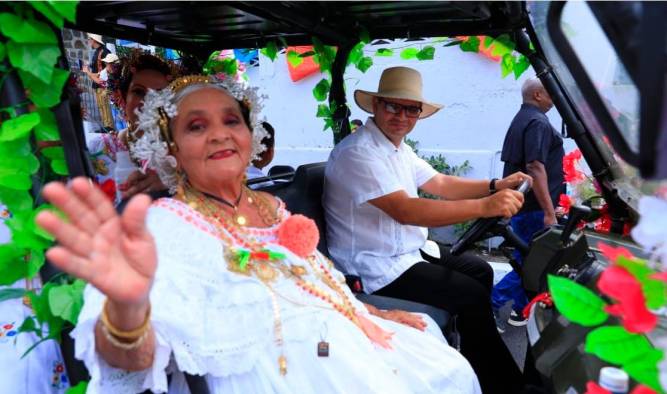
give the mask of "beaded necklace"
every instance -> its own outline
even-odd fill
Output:
[[[202,193],[190,187],[185,187],[182,200],[189,206],[200,213],[206,218],[213,219],[209,222],[218,229],[218,234],[224,245],[224,257],[231,271],[242,274],[257,277],[269,290],[271,297],[274,314],[274,332],[276,344],[281,348],[283,343],[282,326],[279,307],[276,298],[277,293],[270,284],[282,273],[286,277],[293,277],[298,287],[304,291],[328,303],[337,311],[361,328],[354,307],[344,291],[318,255],[312,254],[306,258],[316,276],[340,297],[340,301],[336,301],[329,293],[318,288],[314,283],[307,281],[303,278],[308,272],[305,267],[295,264],[285,265],[282,261],[287,257],[282,253],[273,251],[267,248],[265,244],[254,239],[251,234],[252,229],[234,225],[215,202]],[[278,360],[280,374],[285,375],[287,371],[287,362],[282,350]],[[263,206],[265,210],[269,204],[261,195],[252,193],[257,207]],[[271,219],[265,220],[265,213],[259,207],[258,211],[264,222],[278,223],[279,219],[277,214]],[[234,247],[235,244],[242,247]]]

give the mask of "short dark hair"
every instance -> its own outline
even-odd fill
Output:
[[[121,77],[119,87],[123,99],[127,99],[129,88],[134,76],[134,73],[145,70],[153,70],[167,76],[171,75],[172,73],[170,66],[163,60],[153,55],[147,54],[141,54],[128,64]]]

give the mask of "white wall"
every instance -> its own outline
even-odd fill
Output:
[[[374,65],[364,74],[349,66],[345,76],[347,87],[347,97],[352,113],[351,119],[357,118],[365,121],[367,115],[356,106],[353,99],[353,90],[360,89],[375,91],[383,68],[400,65],[416,68],[421,72],[424,80],[424,97],[431,101],[444,104],[445,108],[430,118],[419,121],[409,138],[419,141],[420,154],[442,153],[450,164],[455,165],[469,159],[474,170],[467,176],[475,178],[486,178],[502,175],[502,166],[497,153],[501,148],[505,133],[521,103],[520,88],[523,81],[535,73],[529,68],[517,82],[512,75],[501,79],[500,65],[478,54],[462,52],[458,47],[446,47],[436,44],[435,59],[429,61],[403,60],[397,55],[404,46],[419,47],[414,43],[396,41],[389,45],[366,47],[366,54],[371,55],[380,47],[397,48],[393,57],[373,57]],[[263,113],[276,130],[276,155],[273,164],[287,164],[296,167],[300,164],[326,160],[333,143],[331,130],[323,132],[323,121],[315,117],[317,102],[310,92],[323,76],[318,73],[295,83],[290,80],[284,53],[273,64],[261,58],[261,67],[248,70],[251,84],[260,87],[262,93],[268,95]],[[548,114],[555,129],[560,130],[561,122],[557,112],[553,110]],[[566,151],[573,149],[574,144],[568,139]]]

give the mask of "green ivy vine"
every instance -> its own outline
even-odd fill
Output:
[[[30,1],[25,3],[11,2],[0,3],[0,90],[12,72],[19,76],[28,100],[0,109],[0,202],[6,205],[12,216],[5,222],[12,234],[12,243],[0,245],[0,285],[10,285],[21,279],[29,280],[35,277],[45,262],[45,250],[53,244],[53,238],[35,224],[34,219],[41,210],[54,208],[46,204],[35,204],[42,185],[49,180],[62,178],[68,174],[63,147],[59,146],[60,135],[54,114],[50,109],[59,103],[62,91],[69,77],[69,71],[56,67],[56,63],[61,54],[58,37],[53,29],[63,29],[65,19],[74,23],[78,1]],[[24,319],[18,332],[33,332],[41,339],[23,355],[40,343],[52,339],[59,341],[62,330],[69,324],[75,325],[83,303],[82,293],[85,282],[63,275],[59,275],[43,286],[40,292],[28,289],[7,288],[0,290],[0,301],[23,297],[30,302],[35,315]]]
[[[516,80],[529,68],[530,64],[527,57],[514,51],[516,46],[507,33],[496,37],[485,37],[481,40],[476,36],[450,38],[446,37],[437,37],[427,42],[419,42],[421,49],[410,46],[402,49],[398,52],[389,48],[378,48],[370,57],[364,53],[364,48],[371,40],[367,30],[362,29],[359,42],[352,47],[347,60],[347,67],[352,65],[364,74],[373,64],[373,57],[392,57],[397,55],[404,60],[428,61],[435,58],[436,46],[442,44],[443,47],[458,46],[462,51],[478,53],[482,44],[487,48],[492,48],[492,55],[500,57],[500,68],[502,79],[512,73]],[[304,58],[312,56],[315,63],[319,65],[320,70],[324,75],[311,91],[317,103],[316,117],[322,119],[324,123],[323,132],[331,128],[335,135],[338,131],[332,115],[338,110],[338,104],[334,102],[327,103],[330,94],[332,78],[331,70],[337,51],[336,47],[324,45],[318,37],[312,37],[313,50],[300,54],[293,50],[286,50],[286,60],[295,68],[302,63]],[[287,42],[281,38],[282,47],[275,41],[268,41],[266,48],[261,48],[260,52],[274,62],[281,48],[288,48]]]

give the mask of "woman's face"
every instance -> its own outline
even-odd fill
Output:
[[[124,106],[126,118],[130,124],[135,124],[137,120],[137,115],[135,114],[135,110],[143,105],[143,101],[148,89],[160,90],[164,88],[169,84],[167,77],[166,75],[154,70],[147,69],[136,72],[132,78],[125,101],[125,106]]]
[[[178,115],[173,119],[171,126],[173,139],[178,149],[174,154],[181,168],[186,174],[191,183],[200,190],[210,190],[225,180],[236,180],[241,178],[245,172],[250,160],[252,145],[251,133],[243,118],[239,103],[226,93],[217,89],[208,87],[196,91],[185,97],[178,106]]]

